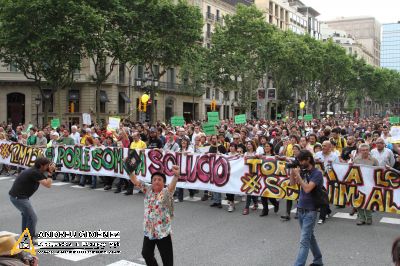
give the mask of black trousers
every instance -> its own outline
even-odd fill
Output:
[[[235,196],[236,195],[232,194],[227,193],[226,196],[228,201],[234,202],[234,198]]]
[[[329,205],[324,205],[320,207],[320,214],[319,219],[323,220],[324,222],[328,213],[330,215],[332,211],[331,210]]]
[[[112,186],[113,182],[115,178],[115,177],[108,176],[104,176],[103,178],[104,182],[104,185],[107,186]]]
[[[277,200],[275,198],[261,197],[261,201],[263,206],[264,207],[262,208],[268,212],[269,211],[268,206],[268,201],[270,201],[273,205],[274,206],[275,206],[279,204]]]
[[[160,239],[150,240],[149,238],[145,236],[144,238],[142,251],[142,255],[145,260],[147,266],[157,266],[158,264],[154,256],[154,252],[156,244],[160,253],[162,260],[164,266],[172,266],[173,264],[173,250],[171,237],[169,234],[167,237]]]

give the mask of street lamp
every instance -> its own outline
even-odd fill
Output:
[[[37,114],[36,112],[37,119],[36,117],[37,122],[36,120],[37,124],[37,127],[39,127],[39,105],[41,104],[42,98],[41,100],[40,95],[36,95],[38,96],[34,99],[35,101]]]
[[[152,76],[147,70],[144,74],[144,78],[140,79],[140,78],[135,79],[135,86],[140,89],[141,88],[145,89],[150,91],[150,100],[151,100],[149,104],[149,115],[150,125],[153,121],[153,115],[154,111],[153,110],[155,94],[155,89],[159,87],[159,81]]]

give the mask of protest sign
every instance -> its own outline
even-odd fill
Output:
[[[115,130],[119,129],[120,119],[119,117],[109,117],[109,123],[107,129],[111,130]]]
[[[313,119],[313,115],[311,114],[307,114],[305,115],[304,116],[304,121],[312,121]]]
[[[136,170],[138,178],[149,183],[153,172],[164,172],[167,177],[167,183],[171,181],[173,174],[171,165],[175,164],[179,165],[181,170],[180,177],[177,187],[188,189],[196,189],[241,195],[250,195],[281,199],[297,200],[299,195],[299,189],[297,185],[291,186],[287,173],[286,161],[277,159],[273,157],[247,157],[197,153],[191,154],[173,153],[155,149],[147,149],[139,153],[140,159],[140,164]],[[330,203],[341,206],[348,204],[356,208],[400,214],[400,193],[397,193],[397,189],[400,185],[400,176],[398,172],[386,168],[361,165],[338,163],[333,163],[326,173],[322,164],[315,165],[323,172],[324,185],[330,198]],[[22,144],[3,141],[0,145],[0,163],[22,167],[31,167],[39,156],[45,156],[55,162],[62,164],[61,172],[85,175],[104,176],[112,176],[129,179],[123,160],[128,156],[129,150],[125,148],[103,147],[67,146],[62,145],[45,149],[22,145]]]
[[[245,124],[246,122],[246,114],[240,114],[242,115],[237,115],[234,117],[235,121],[235,124]]]
[[[30,129],[34,126],[31,124],[30,123],[24,132],[27,133],[29,133]]]
[[[92,124],[91,119],[91,115],[88,113],[84,113],[82,114],[83,120],[83,124],[90,125]]]
[[[207,124],[203,124],[203,129],[205,134],[208,135],[214,135],[216,134],[216,130],[215,125],[208,123]]]
[[[54,129],[59,128],[61,124],[60,121],[60,119],[58,118],[54,118],[56,119],[52,119],[51,122],[51,127]]]
[[[298,120],[302,120],[303,118],[303,116],[298,116]]]
[[[390,132],[391,137],[390,140],[391,142],[396,143],[400,141],[400,126],[392,126]]]
[[[208,120],[208,122],[209,124],[218,125],[220,124],[219,113],[217,112],[207,112]]]
[[[184,126],[185,122],[184,117],[180,116],[175,116],[171,117],[171,125],[174,126]]]
[[[389,117],[389,122],[392,124],[400,123],[400,117]]]

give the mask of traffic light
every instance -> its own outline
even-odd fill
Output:
[[[68,108],[70,113],[74,113],[75,111],[75,106],[74,102],[70,102],[69,104],[69,108]]]
[[[216,111],[216,104],[217,106],[216,100],[212,100],[211,103],[211,109],[212,111]]]

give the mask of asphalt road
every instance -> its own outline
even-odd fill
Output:
[[[298,252],[300,232],[298,222],[294,219],[285,223],[278,218],[284,212],[286,205],[284,201],[280,203],[281,209],[277,215],[272,212],[266,217],[259,217],[261,210],[251,211],[247,217],[241,214],[244,202],[237,203],[235,212],[229,213],[224,209],[209,208],[210,201],[204,202],[199,201],[193,202],[186,201],[175,204],[175,217],[173,221],[173,241],[175,265],[292,265]],[[108,191],[71,187],[75,184],[63,183],[50,189],[41,187],[31,199],[33,205],[39,218],[37,230],[108,230],[121,231],[121,255],[97,255],[87,258],[61,258],[54,255],[39,255],[40,265],[137,265],[144,264],[141,254],[143,235],[142,229],[143,215],[143,194],[128,196]],[[316,226],[316,236],[322,252],[325,265],[391,265],[390,253],[392,241],[400,235],[399,230],[400,217],[384,213],[373,213],[373,226],[356,226],[354,219],[332,217],[325,224]],[[0,230],[20,234],[21,215],[9,201],[8,192],[12,184],[12,178],[0,178]],[[350,209],[333,209],[335,215],[345,217]],[[311,252],[308,258],[309,263],[313,262]],[[383,218],[391,223],[380,222]]]

